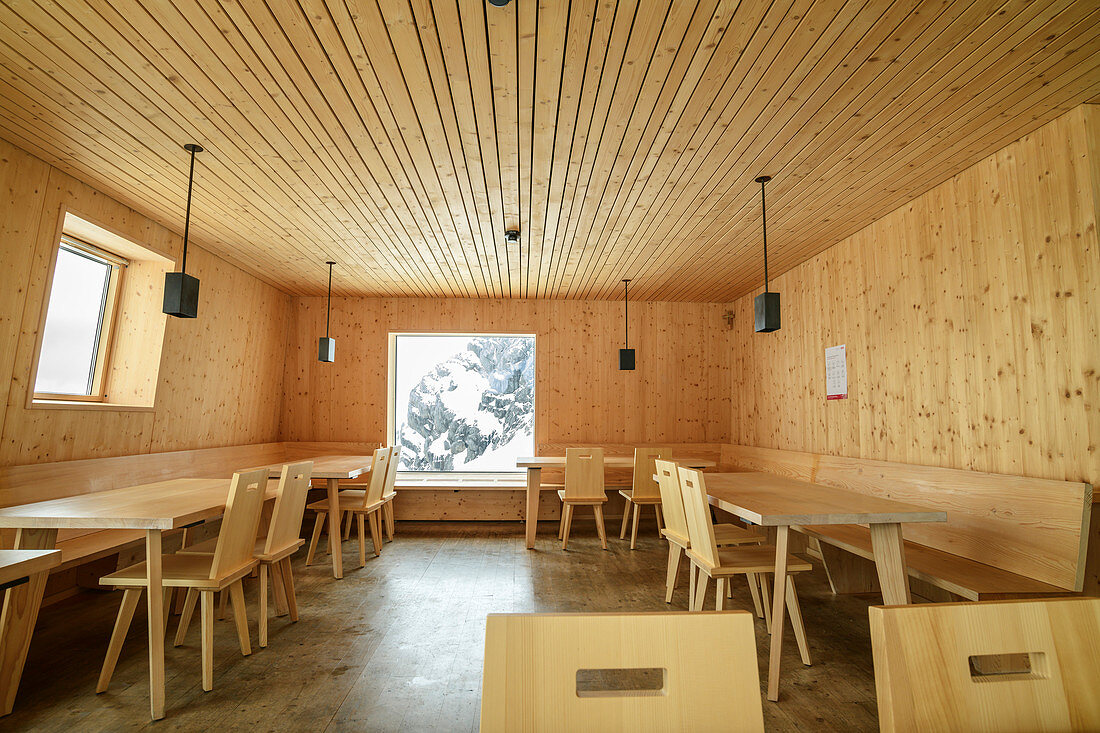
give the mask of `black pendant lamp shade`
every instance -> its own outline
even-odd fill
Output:
[[[767,246],[766,231],[766,209],[764,188],[767,182],[771,180],[770,176],[760,176],[754,180],[761,185],[761,190],[763,225],[764,269],[765,281],[765,292],[758,295],[754,300],[755,331],[763,333],[776,331],[780,329],[780,293],[769,291],[768,282]]]
[[[629,278],[622,281],[624,284],[624,324],[625,348],[619,349],[619,370],[635,370],[636,361],[634,349],[629,348],[628,325],[628,290]]]
[[[326,332],[325,336],[319,338],[318,357],[319,361],[324,362],[334,362],[335,350],[335,340],[329,337],[329,333],[331,309],[331,294],[332,268],[336,264],[333,260],[325,262],[329,267],[328,298],[326,312]]]
[[[190,152],[190,166],[186,204],[185,224],[181,268],[179,272],[166,273],[163,303],[163,313],[182,318],[197,318],[199,283],[198,279],[185,273],[189,232],[189,223],[195,160],[195,153],[203,152],[203,148],[196,144],[188,143],[183,148]]]

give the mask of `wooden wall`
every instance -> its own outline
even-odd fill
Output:
[[[0,269],[5,284],[0,289],[0,465],[9,465],[277,440],[289,298],[251,275],[195,246],[189,248],[188,271],[201,279],[200,314],[196,320],[168,318],[155,404],[152,410],[26,409],[26,397],[31,366],[58,218],[65,209],[175,258],[183,242],[171,231],[0,139]]]
[[[1096,227],[1100,198],[1100,109],[1085,105],[1041,128],[812,259],[773,280],[773,289],[782,293],[782,330],[767,335],[752,332],[752,295],[734,302],[731,433],[735,444],[1100,483],[1100,254]],[[849,400],[825,401],[824,347],[847,343]]]
[[[721,304],[643,302],[630,307],[631,346],[637,349],[637,371],[619,372],[618,353],[623,337],[623,307],[621,302],[507,300],[333,299],[332,332],[336,342],[336,362],[329,364],[317,362],[317,338],[324,333],[325,298],[295,298],[286,365],[282,439],[384,441],[387,423],[388,333],[428,331],[536,333],[536,438],[539,443],[729,442],[729,359]]]

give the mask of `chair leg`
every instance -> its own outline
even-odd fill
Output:
[[[561,508],[559,524],[559,529],[557,537],[559,541],[563,539],[567,510],[567,505],[563,503]]]
[[[270,567],[275,609],[275,616],[280,617],[286,615],[287,611],[287,602],[284,590],[284,585],[282,579],[282,568],[281,564],[277,563]]]
[[[769,634],[773,633],[772,632],[771,610],[772,606],[770,595],[771,591],[771,585],[768,581],[768,574],[762,573],[757,576],[760,583],[762,601],[764,608],[764,613],[766,625]]]
[[[306,565],[312,564],[318,545],[320,536],[326,515],[326,512],[317,512],[314,526],[309,547],[307,552]]]
[[[231,599],[234,618],[242,655],[247,656],[251,654],[250,636],[248,626],[243,588],[243,580],[238,580],[229,587],[228,593]]]
[[[393,503],[395,499],[392,499],[383,506],[383,513],[385,521],[385,532],[388,541],[392,542],[395,534],[395,523]]]
[[[204,691],[210,691],[212,687],[213,665],[213,638],[214,616],[214,591],[200,591],[201,613],[201,631],[202,683]]]
[[[96,688],[97,695],[107,690],[139,600],[142,592],[141,588],[125,589]]]
[[[660,504],[654,504],[656,515],[657,524],[658,532],[659,539],[662,535],[661,533],[664,527],[662,513]]]
[[[379,511],[375,511],[368,517],[375,558],[379,556],[382,548],[382,518]]]
[[[705,596],[709,580],[709,576],[703,572],[702,568],[699,568],[696,584],[695,606],[695,610],[702,611],[704,607]]]
[[[346,512],[346,520],[344,523],[344,529],[343,538],[346,540],[350,538],[352,528],[353,520],[353,512]]]
[[[594,507],[594,511],[598,534],[601,542],[601,546],[604,551],[608,549],[606,532],[602,508],[602,505],[596,504]]]
[[[728,584],[728,578],[722,577],[716,578],[716,598],[715,611],[724,611],[724,604],[726,597],[726,591]]]
[[[688,610],[693,612],[695,609],[695,599],[697,576],[696,568],[694,562],[689,562],[689,587]]]
[[[636,548],[636,543],[637,533],[641,508],[640,506],[636,506],[633,513],[633,517],[631,534],[630,549],[633,550]]]
[[[162,605],[163,611],[163,622],[162,627],[163,635],[167,636],[167,629],[171,611],[173,594],[174,588],[166,587],[168,588],[163,588],[163,601]]]
[[[761,600],[758,583],[759,583],[758,577],[756,573],[751,573],[746,576],[756,615],[758,619],[763,617],[763,610],[761,604]]]
[[[259,568],[258,635],[258,643],[261,648],[266,647],[268,642],[268,587],[269,569],[268,565],[264,563],[260,563]]]
[[[678,545],[670,541],[669,544],[669,554],[666,581],[666,604],[670,604],[671,602],[677,578],[680,561],[682,554],[682,548]]]
[[[184,600],[183,610],[182,608],[174,643],[175,648],[181,646],[184,642],[194,611],[198,597],[197,591],[193,589],[187,589]]]
[[[355,514],[357,522],[358,534],[359,562],[359,567],[365,567],[366,563],[366,517],[361,511]],[[373,523],[372,528],[373,531]]]
[[[567,548],[568,539],[573,511],[573,504],[565,504],[564,507],[565,510],[564,521],[562,532],[562,550],[566,550]]]
[[[219,621],[226,619],[226,611],[229,598],[228,590],[223,590],[218,595],[218,606],[215,618]]]
[[[625,539],[627,529],[630,517],[632,504],[633,504],[630,499],[626,499],[625,501],[623,517],[620,534],[620,539]]]
[[[804,625],[793,577],[788,576],[786,586],[786,605],[789,610],[798,648],[804,665],[810,666],[811,662]]]
[[[285,590],[289,616],[292,622],[297,622],[299,617],[290,559],[286,558],[282,562],[283,567],[282,572],[282,578]]]

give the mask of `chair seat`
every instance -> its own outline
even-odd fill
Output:
[[[262,562],[276,562],[291,555],[305,544],[305,540],[300,538],[294,542],[269,554],[265,553],[266,539],[260,539],[256,542],[253,553],[255,558]],[[211,555],[216,551],[217,537],[179,549],[178,554],[206,554]]]
[[[727,546],[761,544],[765,538],[752,532],[752,531],[733,524],[718,524],[713,526],[716,543],[719,547]],[[688,549],[690,545],[689,539],[666,528],[661,531],[665,538],[684,549]]]
[[[618,493],[631,502],[636,504],[643,505],[662,504],[661,496],[644,497],[634,498],[633,493],[633,489],[621,489]]]
[[[380,500],[368,506],[364,506],[364,496],[361,492],[358,496],[353,495],[347,496],[342,492],[338,495],[339,511],[365,512],[370,513],[382,507],[386,502],[385,500]],[[308,508],[317,511],[329,511],[329,500],[326,498],[306,505]]]
[[[719,566],[712,566],[696,554],[694,550],[688,548],[687,553],[696,564],[702,567],[713,577],[720,577],[752,573],[767,573],[774,572],[776,551],[774,547],[766,546],[744,546],[735,548],[720,548],[718,557]],[[787,555],[787,573],[794,573],[812,570],[813,565],[793,555]]]
[[[598,497],[566,497],[566,490],[557,490],[558,497],[565,503],[571,504],[586,505],[602,504],[606,502],[607,498],[606,494]]]
[[[185,587],[206,590],[222,590],[231,583],[249,573],[259,562],[254,559],[218,578],[210,579],[213,555],[197,554],[172,554],[162,556],[162,582],[165,587]],[[145,587],[147,583],[147,562],[141,562],[100,578],[100,585],[120,587]]]

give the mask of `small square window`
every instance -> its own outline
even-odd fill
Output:
[[[58,249],[42,338],[34,390],[36,399],[94,401],[104,401],[105,374],[109,364],[121,276],[128,262],[123,258],[67,235],[63,235]]]

